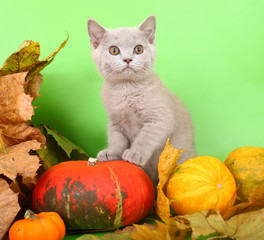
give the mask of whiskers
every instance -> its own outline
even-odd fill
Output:
[[[106,80],[117,81],[124,80],[137,81],[142,79],[146,77],[151,71],[151,65],[145,62],[136,62],[136,61],[129,64],[129,67],[125,64],[118,62],[111,63],[111,64],[107,63],[102,66],[101,73],[104,79]]]

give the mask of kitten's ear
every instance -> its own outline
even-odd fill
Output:
[[[153,43],[155,38],[156,22],[156,17],[153,15],[149,16],[139,27],[139,28],[142,32],[143,31],[145,36],[151,44]]]
[[[92,19],[88,19],[87,25],[88,29],[88,32],[90,37],[90,41],[95,48],[97,48],[100,43],[100,42],[104,37],[107,31],[106,29],[99,24],[94,20]]]

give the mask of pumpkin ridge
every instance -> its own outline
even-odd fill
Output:
[[[200,173],[194,174],[195,173],[190,174],[192,173],[188,174],[188,173],[183,177],[181,177],[177,176],[177,181],[184,183],[189,183],[189,180],[187,179],[192,178],[193,180],[197,180],[194,182],[205,182],[211,184],[211,183],[213,179],[211,177],[211,181],[209,177],[201,175],[198,174]]]
[[[119,184],[118,179],[111,167],[107,167],[109,166],[106,167],[110,170],[111,176],[115,184],[116,188],[117,195],[118,197],[118,201],[116,211],[116,215],[114,221],[114,227],[120,227],[122,224],[122,220],[121,222],[123,212],[123,208],[122,205],[123,201],[121,192],[120,187],[120,182]]]
[[[64,222],[63,221],[59,215],[59,219],[58,217],[58,213],[56,212],[48,212],[48,215],[46,212],[42,212],[42,213],[35,215],[40,218],[44,218],[44,217],[53,221],[54,222],[53,225],[55,225],[59,236],[57,237],[59,238],[63,238],[65,235],[65,231],[66,231]]]
[[[39,221],[42,227],[42,231],[44,231],[46,236],[44,236],[48,239],[47,240],[51,239],[49,237],[49,235],[46,230],[46,225],[45,227],[44,219],[41,219],[40,217],[40,221]]]
[[[184,174],[188,174],[191,169],[192,174],[191,172],[190,174],[191,176],[195,176],[194,171],[198,172],[197,173],[196,177],[200,180],[202,178],[205,180],[203,181],[210,183],[215,178],[211,178],[213,177],[209,175],[207,170],[202,168],[198,165],[196,163],[192,162],[193,163],[188,163],[188,167],[184,165],[183,164],[178,166],[176,169],[179,168],[181,168],[181,171],[184,172],[186,173]],[[177,169],[173,174],[177,172]]]

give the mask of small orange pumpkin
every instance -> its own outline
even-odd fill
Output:
[[[250,194],[264,183],[264,149],[260,147],[242,147],[238,148],[231,152],[229,154],[225,161],[225,163],[228,168],[233,175],[235,179],[238,186],[237,194],[237,198],[238,202],[242,202],[249,201]]]
[[[63,240],[66,231],[64,223],[59,214],[55,212],[42,212],[38,214],[34,214],[32,210],[27,210],[25,214],[25,219],[19,220],[14,223],[11,227],[9,231],[9,236],[10,240],[25,240],[29,239],[40,240]]]
[[[233,205],[236,197],[236,184],[233,176],[223,162],[216,158],[207,156],[200,156],[188,160],[177,167],[171,177],[167,185],[167,197],[172,201],[171,206],[175,212],[182,215],[195,213],[195,212],[212,209],[218,210],[222,212]]]

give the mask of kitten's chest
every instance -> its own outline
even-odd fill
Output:
[[[117,123],[125,129],[129,129],[134,130],[142,127],[143,122],[145,121],[148,116],[148,105],[146,102],[146,97],[143,93],[125,94],[119,94],[107,93],[103,98],[103,100],[108,116],[112,122]]]

